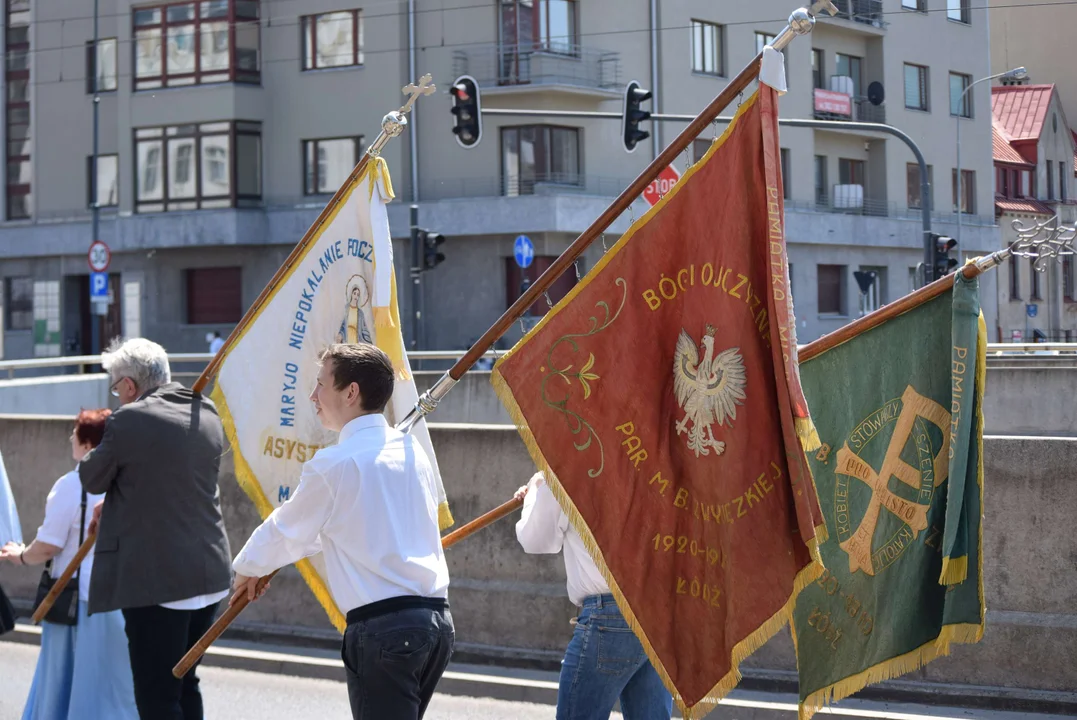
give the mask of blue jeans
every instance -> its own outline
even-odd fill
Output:
[[[560,673],[556,720],[607,720],[619,698],[624,720],[669,720],[672,710],[672,699],[616,604],[612,595],[598,595],[585,598],[571,641],[566,650]]]

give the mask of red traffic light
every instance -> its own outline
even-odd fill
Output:
[[[465,84],[461,83],[462,84],[452,85],[451,90],[452,94],[458,99],[465,102],[469,100],[470,96],[468,92]]]

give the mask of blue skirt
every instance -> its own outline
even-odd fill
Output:
[[[22,720],[139,720],[134,698],[132,675],[122,613],[118,611],[87,616],[85,602],[80,601],[78,626],[67,626],[44,622],[39,658]]]

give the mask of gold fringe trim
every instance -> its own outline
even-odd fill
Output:
[[[817,450],[821,447],[821,441],[814,423],[810,417],[795,417],[795,424],[796,433],[805,452],[811,452]]]
[[[809,543],[808,548],[813,560],[797,573],[789,596],[783,606],[770,618],[731,649],[731,670],[713,686],[704,697],[690,707],[686,705],[614,577],[611,573],[596,540],[572,500],[563,488],[538,445],[508,384],[496,365],[490,379],[495,391],[507,410],[537,468],[545,474],[548,485],[580,537],[608,585],[627,623],[637,636],[654,668],[673,697],[677,706],[685,720],[702,717],[712,710],[726,694],[735,688],[741,678],[738,666],[792,620],[796,599],[800,592],[819,577],[823,570],[822,564],[816,560],[819,556],[818,545],[815,540]]]
[[[235,471],[238,483],[255,505],[258,512],[263,521],[273,512],[273,508],[258,482],[254,473],[243,456],[239,446],[235,422],[220,385],[215,383],[210,396],[216,407],[227,437],[233,451]],[[346,627],[346,619],[333,600],[325,581],[318,574],[309,559],[305,558],[296,563],[297,569],[327,614],[330,621],[342,635]]]
[[[968,567],[968,556],[961,557],[943,557],[942,568],[939,583],[945,585],[950,585],[962,583],[967,579]]]
[[[439,531],[443,531],[452,526],[455,521],[450,510],[448,502],[446,501],[439,504],[438,509],[438,513]]]
[[[958,623],[943,626],[937,638],[915,650],[844,679],[833,685],[813,693],[799,705],[799,720],[808,720],[824,706],[854,694],[867,685],[887,680],[915,670],[939,657],[949,655],[952,644],[974,644],[980,642],[984,636],[986,611],[983,566],[983,524],[984,504],[983,437],[984,418],[982,404],[986,383],[986,361],[987,331],[982,311],[978,319],[977,362],[975,377],[975,391],[977,407],[976,426],[978,453],[977,481],[980,491],[978,546],[978,592],[980,619],[978,624]],[[953,561],[964,561],[966,573],[968,556]],[[793,627],[793,640],[796,647],[796,633]]]

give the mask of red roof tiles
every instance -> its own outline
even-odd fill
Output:
[[[1006,198],[996,194],[995,201],[996,213],[1000,214],[1004,212],[1041,214],[1048,216],[1052,216],[1056,213],[1045,204],[1033,198]]]
[[[1026,160],[1009,142],[994,122],[992,129],[993,151],[993,161],[1011,164],[1017,164],[1029,167],[1034,167],[1034,165]]]
[[[992,112],[994,118],[1009,136],[1011,141],[1038,140],[1042,131],[1055,85],[1042,85],[992,86]]]

